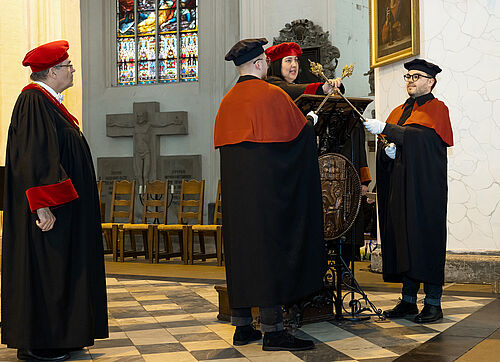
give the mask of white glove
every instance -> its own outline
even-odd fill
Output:
[[[378,134],[382,133],[385,127],[386,123],[380,121],[376,119],[366,119],[366,122],[363,122],[364,125],[369,132],[373,134]]]
[[[315,125],[316,124],[318,120],[318,116],[314,111],[310,111],[307,115],[308,118],[310,116],[313,120],[313,125]]]
[[[396,146],[394,143],[390,143],[384,150],[387,156],[392,159],[394,160],[396,156]]]

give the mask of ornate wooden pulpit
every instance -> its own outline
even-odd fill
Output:
[[[295,310],[289,314],[297,325],[305,323],[332,318],[341,319],[344,312],[359,319],[361,311],[372,310],[378,315],[382,312],[376,309],[359,286],[354,277],[354,262],[355,244],[353,241],[346,253],[350,254],[351,266],[346,263],[342,256],[347,254],[341,250],[345,246],[345,236],[352,227],[358,214],[361,202],[361,184],[357,169],[350,160],[356,159],[356,149],[352,148],[350,153],[340,154],[341,150],[345,150],[344,146],[351,136],[352,131],[361,121],[359,116],[341,96],[333,96],[328,98],[317,114],[318,118],[315,128],[318,140],[319,165],[322,191],[324,226],[324,238],[328,256],[328,270],[324,279],[324,289],[320,295],[309,298],[293,307]],[[326,97],[319,95],[302,95],[294,101],[305,115],[310,111],[316,111]],[[372,100],[363,98],[347,98],[361,113]],[[333,315],[333,305],[335,310]]]

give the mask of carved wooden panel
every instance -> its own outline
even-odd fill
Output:
[[[359,211],[361,200],[361,183],[355,168],[352,164],[344,155],[331,153],[323,155],[318,159],[319,163],[322,192],[324,225],[324,236],[325,240],[329,240],[337,238],[341,236],[350,229],[354,222]]]

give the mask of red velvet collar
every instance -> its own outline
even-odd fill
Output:
[[[23,88],[22,92],[23,91],[31,89],[36,89],[40,91],[59,109],[66,117],[70,124],[78,130],[80,130],[79,126],[79,122],[76,117],[69,113],[67,109],[63,104],[58,102],[56,98],[51,95],[46,89],[39,85],[35,83],[30,83],[30,84]]]

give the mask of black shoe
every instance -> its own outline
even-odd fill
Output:
[[[254,329],[250,324],[246,326],[237,326],[233,338],[233,345],[238,346],[246,345],[250,342],[260,340],[262,337],[262,333],[259,331]]]
[[[313,349],[315,346],[313,341],[300,339],[294,336],[283,330],[282,331],[272,332],[266,332],[264,335],[262,350],[267,351],[297,351]]]
[[[440,306],[436,306],[427,304],[424,304],[424,307],[420,313],[415,317],[414,321],[417,323],[428,323],[436,321],[443,318],[442,308]]]
[[[18,349],[17,356],[18,360],[39,361],[63,361],[69,359],[70,357],[69,353],[56,349]]]
[[[392,309],[383,312],[384,316],[388,318],[402,318],[408,315],[414,315],[418,313],[418,309],[416,303],[410,303],[403,300],[400,300],[398,304]]]

